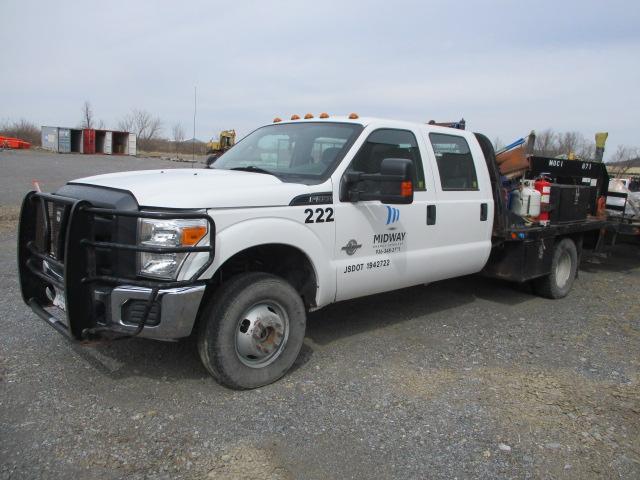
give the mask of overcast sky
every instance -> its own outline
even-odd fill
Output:
[[[355,111],[362,115],[421,121],[466,119],[470,129],[507,142],[534,129],[578,130],[590,139],[596,131],[609,131],[608,154],[619,144],[640,146],[638,123],[640,111],[640,2],[634,1],[392,1],[167,1],[122,1],[94,2],[4,0],[0,2],[2,61],[0,68],[0,120],[25,118],[41,125],[77,126],[83,101],[90,100],[96,116],[112,128],[132,108],[146,109],[163,120],[165,135],[169,136],[173,123],[181,122],[191,137],[194,85],[198,90],[196,138],[207,139],[222,128],[236,128],[242,135],[277,116],[326,111],[335,115]]]

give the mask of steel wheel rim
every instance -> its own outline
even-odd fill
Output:
[[[564,250],[560,256],[557,263],[556,270],[556,281],[559,287],[562,288],[566,285],[569,280],[571,272],[571,257],[568,251]]]
[[[287,342],[289,333],[289,319],[283,307],[275,301],[263,301],[255,304],[245,311],[238,321],[235,336],[235,348],[238,359],[245,365],[252,368],[262,368],[274,362],[281,354]]]

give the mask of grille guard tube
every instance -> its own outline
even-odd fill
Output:
[[[151,288],[149,305],[135,333],[128,332],[125,336],[134,336],[143,330],[152,304],[159,289],[191,286],[206,283],[198,278],[213,263],[215,248],[215,223],[206,213],[171,211],[153,212],[102,208],[94,207],[90,202],[52,194],[32,191],[25,196],[21,208],[18,238],[18,267],[23,300],[31,307],[34,312],[61,333],[66,328],[68,337],[79,341],[109,330],[96,322],[92,297],[94,284],[116,286],[121,284]],[[107,250],[124,250],[136,252],[149,251],[149,247],[113,242],[96,241],[92,238],[93,224],[96,215],[104,216],[161,219],[202,219],[207,220],[210,240],[208,246],[179,247],[152,247],[155,253],[173,253],[178,251],[189,253],[203,252],[209,254],[205,263],[188,279],[172,281],[159,281],[142,279],[137,277],[99,274],[96,269],[96,249]],[[57,252],[64,252],[62,261],[49,253],[52,244],[48,203],[64,207],[65,214],[56,240]],[[64,289],[67,323],[55,318],[45,308],[53,305],[45,290],[53,285]],[[63,283],[46,272],[44,262],[62,269]]]

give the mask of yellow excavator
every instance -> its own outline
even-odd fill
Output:
[[[206,154],[210,156],[207,159],[207,166],[211,165],[215,160],[219,156],[235,144],[236,134],[235,130],[224,130],[221,131],[217,140],[213,138],[206,144],[207,149]]]

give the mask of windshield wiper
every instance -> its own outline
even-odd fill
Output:
[[[247,166],[243,167],[236,167],[229,169],[231,170],[240,171],[244,171],[254,173],[259,173],[268,174],[272,175],[277,176],[276,174],[267,170],[254,166]]]

